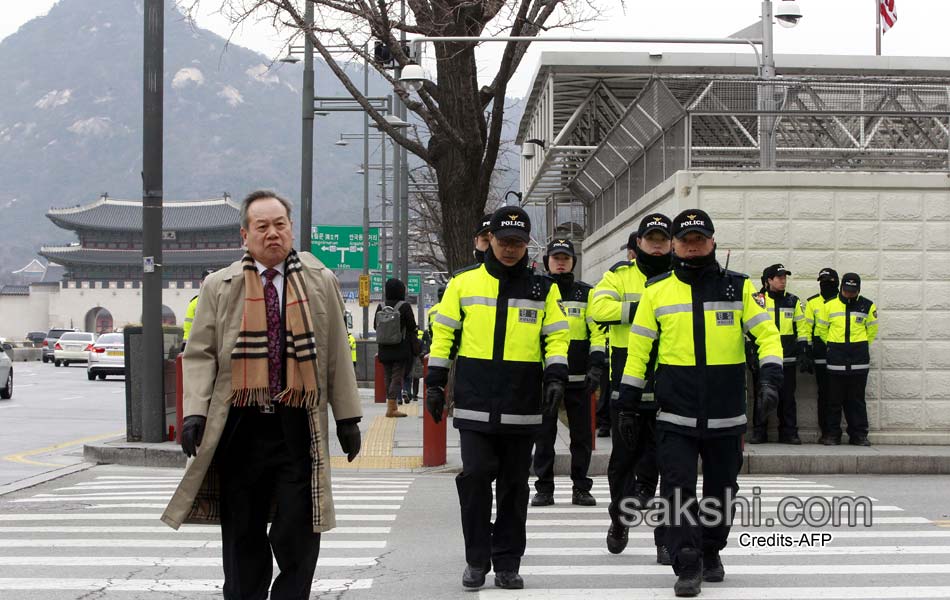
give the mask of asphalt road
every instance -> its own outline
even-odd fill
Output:
[[[10,400],[0,400],[0,487],[28,478],[82,462],[82,442],[116,436],[125,432],[125,410],[124,377],[110,377],[105,380],[88,381],[84,364],[56,368],[52,363],[35,362],[14,362],[14,394]]]

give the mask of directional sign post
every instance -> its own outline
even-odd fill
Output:
[[[361,270],[363,265],[362,254],[362,226],[356,226],[316,225],[311,228],[311,241],[312,253],[331,270],[342,269],[350,269]],[[371,228],[369,243],[369,265],[374,266],[379,264],[379,228]]]
[[[382,294],[384,284],[382,275],[380,271],[371,271],[370,278],[370,285],[371,293],[376,294]],[[422,276],[417,274],[410,274],[407,284],[407,295],[419,295],[421,291]]]

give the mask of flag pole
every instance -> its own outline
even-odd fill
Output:
[[[874,0],[876,19],[876,55],[881,56],[882,29],[881,12],[881,0]]]

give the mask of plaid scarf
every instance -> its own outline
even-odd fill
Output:
[[[241,329],[231,355],[232,367],[232,391],[230,402],[233,407],[268,406],[272,400],[269,385],[269,371],[266,308],[262,281],[254,259],[247,252],[242,260],[245,288],[244,306]],[[301,264],[296,252],[292,249],[285,262],[285,303],[284,326],[286,334],[284,371],[286,386],[273,400],[291,407],[316,408],[318,403],[318,397],[315,341]]]

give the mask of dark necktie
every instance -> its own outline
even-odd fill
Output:
[[[272,398],[280,393],[282,386],[282,348],[281,323],[281,310],[279,297],[273,281],[279,272],[274,269],[266,269],[263,274],[266,279],[266,283],[264,287],[268,339],[269,385]]]

